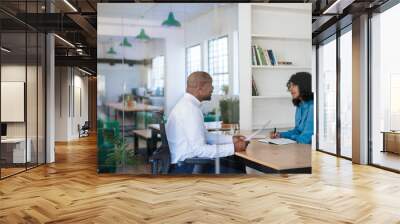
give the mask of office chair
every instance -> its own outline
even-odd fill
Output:
[[[84,125],[82,126],[81,127],[78,123],[78,126],[79,138],[82,137],[86,137],[90,134],[89,133],[90,128],[89,121],[85,121]]]
[[[169,147],[166,133],[165,128],[165,123],[162,112],[158,112],[154,114],[156,114],[158,118],[160,127],[161,143],[161,147],[156,150],[150,158],[151,167],[151,171],[153,175],[162,174],[168,174],[170,170],[171,160],[171,155]],[[203,165],[210,164],[214,164],[214,159],[206,158],[199,158],[189,158],[184,161],[184,163],[189,164],[194,164],[193,173],[199,173]]]

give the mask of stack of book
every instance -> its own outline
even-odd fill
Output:
[[[272,49],[264,49],[257,45],[253,45],[252,48],[252,65],[257,66],[276,65],[277,65],[277,60],[275,55]]]

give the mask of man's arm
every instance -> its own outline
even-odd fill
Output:
[[[201,112],[198,108],[187,108],[187,109],[185,118],[179,120],[185,123],[180,125],[184,130],[185,136],[190,144],[189,146],[188,153],[190,157],[198,157],[211,158],[224,157],[229,156],[234,154],[234,145],[231,138],[230,143],[226,144],[219,145],[215,144],[207,144],[206,133],[203,118]]]

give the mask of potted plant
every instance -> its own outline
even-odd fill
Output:
[[[123,136],[115,136],[113,140],[114,148],[114,149],[107,154],[107,157],[105,161],[105,164],[109,166],[115,166],[117,170],[122,170],[128,165],[132,166],[139,165],[140,161],[138,157],[134,154],[134,150],[132,149],[128,149],[128,145],[122,137]]]
[[[235,98],[231,97],[233,98],[227,98],[221,99],[219,103],[221,112],[221,118],[224,124],[235,124],[239,123],[239,99]]]

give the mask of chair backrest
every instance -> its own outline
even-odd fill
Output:
[[[165,122],[163,118],[163,113],[161,112],[157,112],[156,115],[158,122],[160,126],[161,143],[161,147],[156,150],[153,154],[150,159],[151,160],[153,164],[152,169],[152,173],[155,174],[167,174],[169,170],[171,162],[171,156],[167,138],[167,136],[165,128]]]

